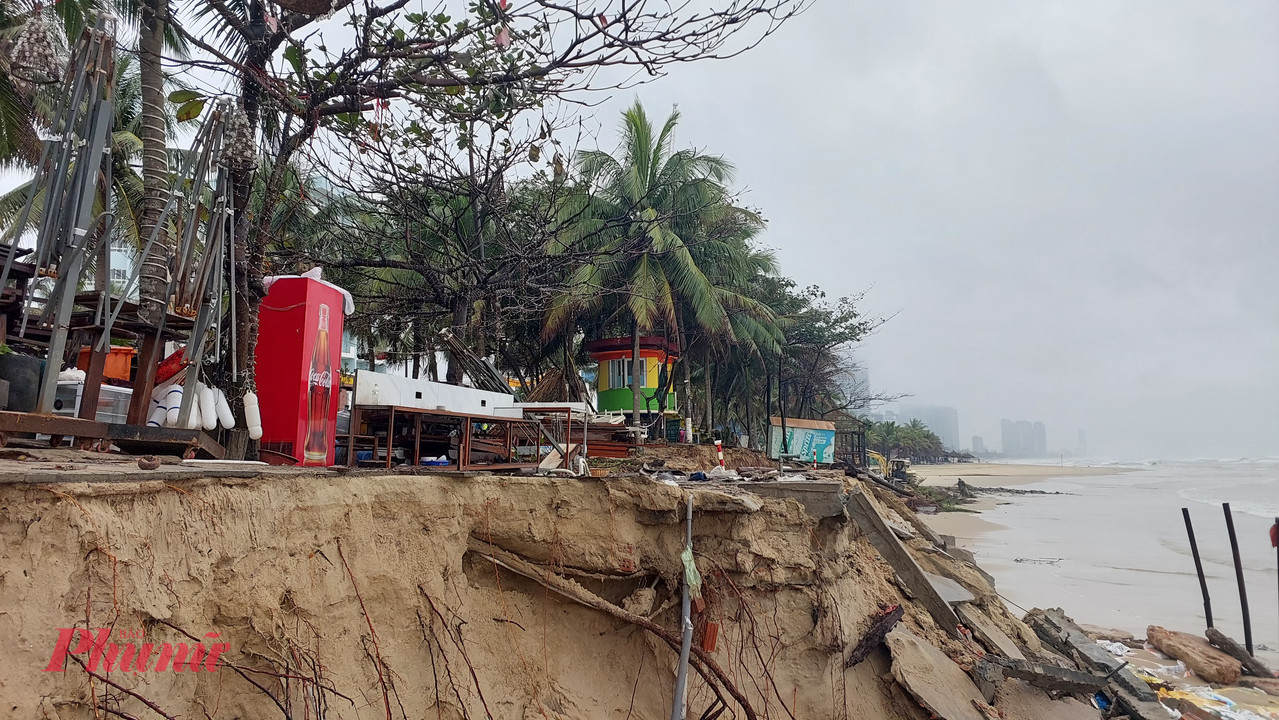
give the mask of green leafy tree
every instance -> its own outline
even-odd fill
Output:
[[[576,163],[590,197],[589,217],[595,226],[586,241],[592,256],[574,272],[568,290],[559,297],[547,321],[550,328],[561,329],[577,311],[609,309],[631,332],[633,367],[640,367],[640,335],[662,326],[678,329],[685,308],[693,321],[712,332],[730,331],[729,319],[721,295],[698,262],[693,250],[700,239],[696,234],[696,218],[724,204],[734,169],[725,159],[692,150],[675,150],[674,137],[680,114],[674,110],[657,130],[638,101],[623,114],[617,156],[601,151],[581,152]],[[633,424],[639,425],[643,395],[638,371],[631,378]]]

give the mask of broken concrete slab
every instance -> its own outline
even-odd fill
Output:
[[[699,512],[722,512],[740,514],[749,514],[759,511],[762,507],[762,503],[754,496],[734,489],[730,491],[721,490],[717,488],[706,488],[691,484],[686,486],[694,493],[694,504]]]
[[[843,483],[832,481],[796,481],[778,480],[776,481],[751,482],[741,487],[748,492],[775,498],[792,498],[801,503],[809,514],[817,518],[836,517],[844,514],[846,499]]]
[[[1046,610],[1034,609],[1026,615],[1025,621],[1045,644],[1067,657],[1074,658],[1087,669],[1111,677],[1107,690],[1121,710],[1135,720],[1167,720],[1167,713],[1157,702],[1157,695],[1146,682],[1137,677],[1131,668],[1122,667],[1123,661],[1118,660],[1085,634],[1082,629],[1059,608]]]
[[[1015,679],[1007,679],[1001,685],[996,696],[995,705],[1004,715],[1005,720],[1098,720],[1099,711],[1091,705],[1072,698],[1054,700],[1025,682]]]
[[[898,537],[903,540],[909,540],[917,537],[917,534],[910,525],[901,515],[891,508],[886,508],[884,516],[886,522]]]
[[[983,714],[976,709],[973,702],[984,702],[981,693],[966,673],[940,650],[916,636],[900,625],[885,637],[892,656],[892,675],[924,708],[942,720],[984,720]]]
[[[1036,609],[1027,614],[1025,621],[1043,642],[1067,657],[1074,658],[1085,665],[1088,670],[1108,675],[1124,664],[1087,636],[1080,627],[1059,608],[1046,610]],[[1136,698],[1153,703],[1157,700],[1157,694],[1129,668],[1123,668],[1112,677],[1112,681],[1124,688]]]
[[[1020,660],[1014,660],[988,655],[986,661],[1001,668],[1005,676],[1022,680],[1040,689],[1057,692],[1092,694],[1106,685],[1107,679],[1102,676]]]
[[[904,545],[889,528],[873,503],[860,487],[853,487],[848,494],[847,509],[859,529],[894,570],[903,583],[927,610],[942,629],[953,636],[958,637],[959,620],[952,607],[937,591]]]
[[[972,673],[972,679],[982,694],[986,703],[993,703],[1000,685],[1004,682],[1003,668],[995,663],[979,660],[974,667]]]
[[[894,510],[901,517],[913,526],[916,532],[920,534],[936,547],[943,547],[944,543],[939,535],[918,517],[917,513],[912,511],[901,498],[875,485],[871,484],[863,486],[870,489],[872,494],[883,505]]]
[[[1170,657],[1184,662],[1188,668],[1198,676],[1211,683],[1232,684],[1237,682],[1242,670],[1240,661],[1215,648],[1205,639],[1196,635],[1171,630],[1151,624],[1147,630],[1147,640],[1159,650]]]
[[[957,582],[949,578],[925,571],[924,575],[940,596],[947,602],[952,604],[970,602],[976,599],[973,593],[968,590]]]
[[[1089,638],[1095,641],[1102,641],[1120,643],[1132,647],[1139,648],[1143,646],[1142,642],[1135,638],[1133,633],[1122,630],[1081,623],[1078,625]]]
[[[974,634],[989,652],[994,652],[1011,659],[1020,660],[1027,660],[1017,644],[1005,633],[978,607],[969,603],[960,603],[955,606],[956,612],[960,619]]]
[[[945,552],[952,557],[962,562],[976,565],[976,560],[975,556],[972,552],[956,546],[949,545],[945,548]]]

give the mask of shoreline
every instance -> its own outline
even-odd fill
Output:
[[[1005,463],[949,463],[912,466],[911,471],[921,479],[920,487],[954,487],[960,479],[976,487],[1019,490],[1059,478],[1112,475],[1131,471],[1135,468],[1120,467],[1066,466]],[[990,532],[1007,529],[1005,525],[986,519],[983,514],[998,507],[1013,503],[1011,497],[983,493],[974,501],[963,505],[961,511],[943,511],[936,514],[921,516],[932,529],[941,534],[953,536],[960,542],[970,542]]]
[[[948,463],[911,466],[911,472],[923,479],[920,484],[925,487],[954,486],[960,478],[973,485],[989,487],[1014,488],[1043,482],[1051,479],[1084,476],[1107,476],[1132,472],[1135,468],[1123,466],[1080,466],[1003,463]]]

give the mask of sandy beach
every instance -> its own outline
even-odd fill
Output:
[[[982,567],[996,576],[1002,594],[1014,609],[1059,606],[1067,608],[1078,621],[1128,630],[1141,637],[1150,623],[1197,633],[1207,624],[1180,508],[1190,508],[1208,578],[1217,626],[1237,638],[1243,638],[1239,598],[1220,504],[1230,501],[1240,541],[1259,656],[1279,664],[1275,558],[1267,529],[1279,513],[1279,460],[1239,461],[1150,462],[1128,467],[1110,465],[1083,467],[1052,465],[972,464],[922,465],[911,468],[927,486],[952,486],[960,479],[975,486],[1039,491],[1031,494],[983,493],[963,510],[921,517],[937,532],[956,537],[960,546],[975,552]]]
[[[1128,468],[1054,465],[981,463],[949,463],[932,465],[915,465],[910,468],[912,472],[923,479],[922,486],[953,486],[961,478],[970,484],[986,487],[1015,487],[1042,482],[1049,479],[1078,476],[1114,475],[1126,471]]]
[[[954,486],[961,479],[970,484],[981,487],[1021,488],[1056,478],[1083,476],[1112,475],[1125,469],[1077,466],[981,463],[961,464],[949,463],[933,465],[915,465],[910,469],[922,479],[922,486]],[[940,533],[970,540],[984,533],[1007,528],[1006,526],[990,520],[980,514],[1010,503],[1008,497],[984,496],[971,504],[964,506],[964,512],[946,512],[926,517],[929,526]]]

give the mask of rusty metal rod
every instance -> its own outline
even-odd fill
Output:
[[[1222,503],[1230,542],[1240,598],[1246,650],[1250,655],[1254,654],[1249,610],[1245,582],[1236,533],[1229,503]]]
[[[1214,624],[1209,591],[1198,548],[1188,508],[1181,508],[1188,536],[1190,546],[1202,594],[1207,628],[1213,628]]]

